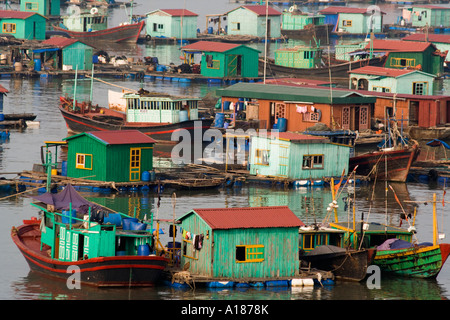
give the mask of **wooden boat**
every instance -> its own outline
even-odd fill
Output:
[[[153,234],[149,229],[139,230],[143,224],[137,222],[130,228],[126,228],[127,215],[118,213],[90,202],[86,200],[74,190],[70,184],[63,191],[57,194],[46,193],[33,198],[38,201],[31,204],[44,212],[41,220],[33,219],[26,221],[21,226],[12,228],[11,233],[12,239],[25,258],[31,270],[50,277],[67,281],[79,281],[79,285],[85,284],[100,287],[115,287],[154,286],[162,277],[169,259],[158,255],[150,255],[154,242]]]
[[[375,249],[354,249],[344,247],[344,239],[345,231],[319,226],[313,227],[301,227],[299,232],[300,234],[300,241],[299,245],[300,249],[299,259],[301,260],[302,264],[306,264],[310,267],[325,271],[332,271],[337,279],[349,281],[362,281],[367,276],[367,269],[372,263],[375,256]]]
[[[356,61],[346,62],[338,64],[334,64],[329,67],[324,65],[316,68],[300,68],[288,67],[280,65],[277,65],[273,59],[267,58],[266,65],[266,71],[267,77],[296,77],[300,78],[323,79],[330,80],[330,73],[333,80],[340,78],[348,80],[348,71],[368,65],[373,66],[383,66],[386,60],[386,56],[382,56],[380,57],[375,57],[371,59],[367,59]],[[264,73],[264,58],[259,58],[259,71]]]
[[[314,36],[316,38],[320,39],[324,38],[327,39],[331,35],[333,28],[333,24],[326,24],[322,25],[309,25],[302,29],[292,30],[285,29],[281,29],[281,34],[286,37],[290,39],[302,40],[306,39],[310,39]]]
[[[384,148],[378,151],[370,152],[354,156],[349,159],[349,171],[355,170],[357,174],[367,176],[373,179],[401,182],[406,182],[407,177],[412,164],[416,159],[420,151],[418,141],[412,141],[412,144],[403,145],[396,147],[388,148]]]
[[[58,26],[53,26],[54,30],[66,34],[70,37],[81,41],[84,43],[91,45],[95,47],[100,43],[108,42],[117,43],[133,43],[131,44],[137,43],[140,34],[146,22],[142,21],[137,23],[125,24],[107,29],[88,32],[74,31],[62,28]]]
[[[211,125],[214,119],[204,119],[200,120],[198,116],[198,98],[186,97],[178,97],[161,94],[153,94],[141,89],[139,92],[125,94],[124,97],[126,101],[125,112],[118,111],[103,107],[93,106],[88,102],[79,103],[78,101],[75,106],[72,99],[65,97],[60,97],[60,104],[59,109],[70,131],[77,133],[88,131],[129,130],[138,130],[161,142],[171,142],[172,134],[177,131],[184,129],[190,132],[193,138],[195,130],[201,130],[202,135]]]

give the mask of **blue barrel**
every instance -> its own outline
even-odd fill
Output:
[[[4,121],[5,117],[4,119],[4,114],[2,113],[0,113],[0,121]]]
[[[287,119],[285,118],[278,118],[277,125],[278,123],[278,128],[279,132],[286,132],[287,126]]]
[[[154,170],[153,169],[150,173],[150,181],[155,181],[156,179],[156,174]]]
[[[34,59],[34,70],[37,71],[41,71],[42,66],[41,61],[40,59]]]
[[[148,245],[149,244],[145,244],[143,245],[139,245],[138,248],[138,255],[141,256],[146,256],[150,255],[150,249]]]
[[[146,182],[150,181],[150,173],[147,171],[143,171],[141,176],[141,180]]]
[[[121,220],[123,221],[122,222],[123,230],[131,230],[131,222],[138,222],[138,219],[136,218],[125,218]]]
[[[76,223],[76,220],[70,218],[76,218],[76,210],[74,209],[73,208],[71,213],[69,210],[62,210],[62,223],[68,224],[71,223]]]
[[[98,64],[99,63],[99,59],[98,55],[93,55],[92,57],[92,61],[94,64]]]
[[[65,160],[66,161],[62,161],[61,172],[61,176],[67,176],[67,161]]]
[[[182,122],[187,121],[189,120],[188,111],[186,110],[181,110],[179,113],[179,121]]]
[[[122,225],[122,221],[121,216],[119,213],[107,213],[104,215],[104,219],[103,222],[106,223],[114,224],[114,225],[118,226]]]
[[[222,128],[224,124],[225,116],[225,114],[223,113],[216,113],[215,120],[215,127],[220,128]]]
[[[213,27],[208,27],[208,34],[213,34]]]
[[[147,224],[143,223],[142,223],[131,221],[130,224],[130,229],[128,230],[146,230],[147,226]]]
[[[224,111],[229,110],[230,104],[232,102],[228,101],[224,101],[223,104],[223,109]]]

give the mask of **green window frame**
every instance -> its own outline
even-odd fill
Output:
[[[264,245],[236,245],[236,255],[235,259],[237,263],[243,263],[260,262],[264,261]]]
[[[92,154],[87,154],[77,153],[76,156],[76,168],[79,169],[92,170],[93,164],[92,166],[93,158]]]

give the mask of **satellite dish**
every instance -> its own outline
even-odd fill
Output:
[[[81,12],[81,10],[78,6],[74,5],[72,5],[67,8],[67,15],[70,16],[79,16]]]
[[[99,12],[98,8],[95,7],[91,9],[90,12],[93,16],[94,15],[98,13]]]

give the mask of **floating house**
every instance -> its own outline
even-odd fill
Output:
[[[330,24],[334,25],[333,33],[355,35],[363,35],[365,36],[371,32],[375,34],[382,33],[384,12],[371,10],[370,8],[355,8],[335,6],[331,6],[319,11],[320,14],[325,16],[325,24]]]
[[[358,89],[371,91],[386,92],[421,95],[433,95],[433,89],[434,75],[417,70],[399,69],[394,69],[370,66],[366,66],[350,71],[350,89]]]
[[[226,88],[216,90],[216,94],[222,98],[222,103],[229,102],[238,103],[240,99],[245,101],[247,115],[252,114],[252,118],[259,121],[259,128],[264,129],[272,129],[274,126],[281,130],[278,126],[279,118],[287,120],[284,126],[285,131],[298,131],[302,132],[316,125],[326,126],[332,130],[362,130],[370,128],[372,106],[376,98],[363,95],[355,91],[343,91],[317,86],[305,87],[241,82]]]
[[[411,15],[411,23],[413,27],[446,27],[450,27],[450,8],[434,5],[413,5]]]
[[[228,19],[227,32],[230,35],[247,35],[265,38],[266,34],[266,5],[244,5],[227,12],[227,21]],[[281,13],[270,6],[268,9],[267,30],[267,38],[279,38],[281,35]]]
[[[0,15],[1,35],[6,36],[13,36],[18,39],[31,40],[45,40],[45,34],[46,28],[47,18],[37,13],[7,10],[0,10]]]
[[[301,30],[307,28],[305,27],[324,25],[325,23],[325,16],[320,14],[308,13],[303,12],[296,10],[291,10],[282,13],[282,30]]]
[[[223,281],[227,280],[236,281],[260,281],[280,279],[291,279],[298,275],[299,269],[298,249],[299,227],[305,224],[286,206],[279,207],[222,208],[200,209],[194,209],[186,214],[179,218],[183,232],[181,248],[181,265],[189,265],[188,271],[193,275],[200,276],[210,280]]]
[[[296,46],[291,48],[282,48],[275,50],[274,55],[275,64],[286,67],[311,69],[321,67],[322,65],[322,54],[323,50],[319,47],[309,46]]]
[[[445,61],[447,65],[447,67],[450,62],[450,35],[446,34],[431,34],[433,33],[425,34],[418,33],[414,34],[411,34],[403,38],[402,39],[402,40],[407,41],[417,41],[430,42],[434,44],[439,51],[443,52],[447,52],[447,57],[446,55]]]
[[[295,180],[321,180],[328,177],[339,177],[344,169],[347,173],[351,147],[337,144],[332,144],[326,137],[311,136],[287,132],[279,132],[277,133],[262,135],[258,135],[251,137],[250,161],[250,174],[264,176],[280,177]]]
[[[125,182],[141,181],[141,173],[153,170],[153,146],[156,141],[138,130],[121,130],[119,131],[103,131],[87,132],[64,138],[68,145],[67,162],[67,176],[74,178],[86,178],[90,180],[104,181]]]
[[[20,11],[30,12],[37,13],[43,16],[59,16],[61,9],[61,1],[43,0],[20,0]]]
[[[94,48],[75,39],[60,37],[53,37],[42,42],[42,45],[47,47],[33,50],[33,54],[41,54],[41,61],[46,61],[53,60],[53,68],[61,70],[84,70],[91,70],[93,63],[93,54]]]
[[[223,43],[208,41],[200,41],[184,46],[181,49],[185,56],[185,63],[190,63],[194,61],[194,54],[201,54],[200,71],[201,74],[206,77],[216,78],[231,77],[258,77],[258,59],[260,51],[257,50],[244,45],[228,43]]]
[[[153,37],[164,37],[180,39],[193,39],[197,38],[197,21],[198,15],[191,11],[184,9],[157,9],[146,14],[146,35]]]
[[[386,68],[396,68],[398,69],[411,68],[423,71],[423,72],[432,74],[438,77],[442,76],[444,71],[444,63],[447,52],[442,52],[437,49],[435,45],[429,42],[395,40],[386,40],[376,39],[372,41],[372,46],[369,42],[366,46],[365,50],[368,51],[372,49],[375,54],[387,54],[387,59],[385,65]]]

